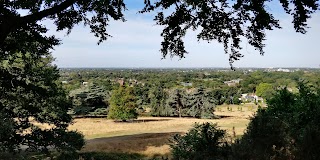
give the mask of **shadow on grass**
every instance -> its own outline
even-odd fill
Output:
[[[169,159],[168,156],[159,155],[155,155],[151,157],[146,156],[146,155],[135,153],[122,153],[102,152],[91,152],[71,153],[62,153],[52,152],[50,156],[40,153],[25,153],[21,152],[19,153],[14,154],[4,153],[0,153],[0,160],[165,160]]]
[[[135,160],[146,159],[146,157],[140,154],[132,153],[112,153],[94,152],[84,152],[86,153],[72,154],[62,154],[57,157],[57,160]]]
[[[233,117],[235,116],[222,115],[216,115],[217,119],[220,119]]]
[[[169,132],[167,133],[150,133],[138,134],[134,135],[122,136],[103,138],[99,138],[88,140],[87,143],[81,152],[94,152],[117,153],[136,153],[144,155],[151,157],[157,155],[161,156],[162,155],[166,155],[170,153],[169,140],[173,135],[178,134],[183,134],[179,132]]]
[[[170,121],[173,119],[134,119],[136,120],[128,121],[130,124],[130,122],[133,123],[140,123],[155,122],[161,122]]]

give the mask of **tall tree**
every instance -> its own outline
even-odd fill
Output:
[[[43,54],[39,57],[29,54],[15,53],[17,54],[12,54],[5,60],[0,61],[0,70],[9,72],[11,76],[4,79],[0,79],[1,88],[0,101],[0,115],[1,119],[0,130],[0,151],[11,152],[18,151],[22,145],[27,147],[30,150],[38,150],[48,152],[48,147],[52,147],[61,150],[69,150],[73,151],[78,150],[84,145],[84,141],[82,135],[74,131],[68,131],[67,128],[72,120],[71,116],[66,113],[72,107],[68,100],[64,91],[57,81],[59,77],[59,73],[57,68],[51,64],[52,60],[50,54]],[[40,126],[48,123],[51,126],[49,130]]]
[[[135,97],[133,92],[133,88],[131,87],[122,86],[118,89],[113,91],[110,100],[110,109],[108,114],[108,118],[111,119],[117,120],[124,121],[135,119],[136,119],[138,115],[136,112],[136,110],[137,106]]]
[[[73,103],[73,108],[74,114],[79,115],[84,115],[94,113],[96,114],[95,110],[103,108],[105,112],[102,114],[107,114],[106,111],[109,105],[108,101],[109,97],[109,93],[102,87],[94,85],[91,85],[87,86],[82,86],[81,88],[74,90],[70,91],[69,96],[71,99]]]
[[[138,84],[134,86],[134,92],[138,100],[138,105],[142,105],[141,106],[150,104],[149,93],[149,89],[150,91],[151,85],[150,87],[147,83],[145,84]]]
[[[214,116],[213,111],[214,113],[214,106],[215,106],[213,97],[209,97],[207,93],[205,92],[203,88],[198,88],[195,92],[190,95],[187,102],[188,102],[189,109],[188,112],[190,116],[198,118],[213,118]]]
[[[220,105],[224,103],[225,101],[225,96],[222,89],[218,88],[214,89],[208,93],[210,97],[211,97],[215,100],[216,100],[215,104]]]
[[[157,82],[150,90],[149,95],[151,107],[151,114],[155,116],[172,116],[172,109],[167,107],[166,104],[166,100],[168,97],[167,93],[164,89],[164,84],[160,82]]]
[[[169,95],[166,104],[170,108],[172,109],[173,113],[173,115],[176,115],[180,117],[181,118],[183,114],[185,114],[186,102],[186,94],[182,91],[184,90],[178,89],[174,89]]]

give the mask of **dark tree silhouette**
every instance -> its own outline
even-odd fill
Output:
[[[184,46],[183,38],[189,30],[201,30],[197,37],[200,40],[210,41],[215,40],[224,44],[225,52],[230,54],[229,60],[231,65],[236,60],[243,56],[239,51],[241,48],[240,43],[242,37],[247,38],[250,45],[254,47],[262,54],[264,54],[263,49],[265,45],[263,42],[266,38],[265,31],[280,28],[279,22],[268,9],[268,4],[271,0],[236,0],[232,1],[222,0],[160,0],[155,2],[150,0],[144,0],[145,6],[140,13],[155,11],[159,12],[154,19],[158,25],[164,26],[162,34],[163,39],[161,51],[164,58],[168,55],[183,58],[187,52]],[[107,32],[108,23],[111,19],[125,21],[123,11],[127,9],[123,0],[48,0],[28,1],[19,0],[15,1],[3,0],[0,6],[0,42],[2,53],[8,50],[11,43],[10,37],[19,38],[21,39],[24,31],[29,31],[28,36],[42,41],[44,37],[41,33],[46,33],[47,27],[38,24],[45,19],[51,19],[57,27],[58,32],[66,28],[69,34],[74,26],[81,23],[90,27],[91,31],[95,36],[100,38],[98,44],[105,40],[110,36]],[[293,16],[293,24],[296,31],[302,33],[306,33],[307,21],[311,16],[315,12],[319,9],[319,0],[301,0],[297,1],[279,0],[285,12]],[[53,36],[43,44],[46,45],[55,45]],[[18,12],[19,8],[28,11],[27,15],[22,15]]]

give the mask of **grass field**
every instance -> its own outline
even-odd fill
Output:
[[[249,121],[249,117],[253,115],[256,110],[256,106],[250,107],[243,105],[241,111],[237,105],[232,105],[228,106],[219,106],[220,109],[214,113],[224,118],[211,120],[205,119],[183,118],[170,118],[148,117],[142,117],[132,122],[128,122],[124,123],[116,122],[102,118],[96,119],[86,118],[88,119],[76,119],[73,125],[68,129],[77,130],[84,134],[87,141],[87,143],[82,151],[85,152],[101,152],[124,153],[136,153],[148,156],[163,155],[169,154],[170,150],[167,140],[175,134],[182,134],[188,131],[192,127],[194,123],[201,123],[208,122],[217,123],[222,129],[226,129],[230,135],[233,133],[233,126],[236,135],[242,135]]]

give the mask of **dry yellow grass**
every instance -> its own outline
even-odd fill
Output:
[[[70,130],[77,130],[84,134],[85,138],[87,139],[87,143],[82,151],[118,152],[135,153],[143,154],[149,156],[169,154],[170,150],[168,143],[168,139],[173,135],[177,133],[185,133],[196,123],[201,123],[208,122],[217,123],[222,129],[226,129],[231,135],[233,131],[232,127],[235,127],[235,131],[237,135],[242,135],[249,121],[249,117],[253,115],[253,111],[237,111],[236,108],[233,112],[222,110],[214,114],[220,115],[226,118],[209,120],[207,119],[181,118],[170,118],[142,117],[133,122],[121,123],[101,118],[99,119],[75,119],[74,124],[69,127]]]
[[[242,134],[249,120],[247,118],[235,117],[232,116],[238,113],[229,113],[233,115],[226,115],[231,117],[228,117],[220,119],[209,120],[207,119],[181,118],[166,118],[146,117],[138,118],[138,122],[126,122],[128,123],[113,122],[112,120],[102,119],[76,119],[74,124],[69,127],[70,130],[75,130],[79,131],[84,134],[86,139],[91,139],[105,137],[105,138],[109,137],[129,135],[148,133],[156,133],[179,132],[186,132],[191,128],[194,123],[201,123],[208,122],[217,123],[221,128],[229,130],[234,126],[237,130],[236,134]]]

